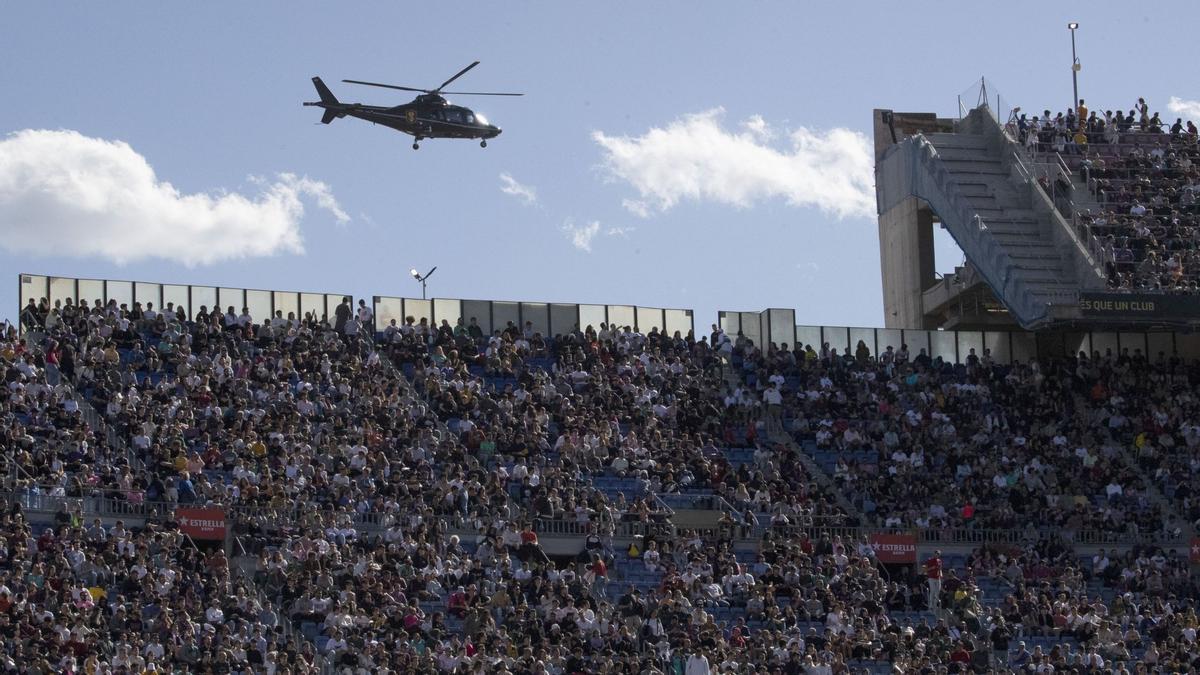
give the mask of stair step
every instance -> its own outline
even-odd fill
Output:
[[[1057,254],[1047,253],[1040,253],[1024,251],[1014,252],[1009,254],[1012,258],[1023,261],[1027,260],[1032,261],[1047,261],[1061,264],[1061,256]]]
[[[940,146],[985,149],[987,146],[987,139],[981,135],[961,134],[940,132],[927,134],[924,136],[936,147]]]
[[[987,223],[988,229],[993,236],[1004,237],[1018,237],[1036,240],[1045,242],[1049,246],[1055,245],[1048,240],[1043,240],[1041,230],[1037,229],[1024,229],[1002,228],[996,227],[990,223]]]

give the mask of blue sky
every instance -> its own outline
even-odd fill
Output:
[[[865,195],[853,132],[869,135],[873,107],[955,114],[956,96],[984,74],[1017,106],[1062,109],[1071,101],[1069,20],[1079,20],[1080,88],[1093,107],[1130,107],[1139,95],[1168,117],[1168,98],[1200,99],[1188,66],[1195,58],[1191,29],[1199,13],[1193,3],[1159,3],[1152,9],[1070,11],[1042,3],[965,7],[960,3],[910,3],[903,8],[880,8],[871,3],[546,2],[540,3],[76,3],[11,2],[0,25],[0,62],[6,105],[1,108],[0,179],[0,317],[16,312],[15,272],[366,294],[417,295],[420,289],[406,270],[439,266],[429,288],[436,297],[611,303],[694,308],[699,327],[713,322],[717,309],[795,308],[800,323],[882,325],[875,218],[843,194]],[[319,126],[309,77],[320,74],[344,102],[405,103],[404,93],[341,84],[342,77],[432,87],[476,58],[483,63],[457,84],[465,90],[526,91],[524,99],[462,98],[505,130],[486,150],[466,141],[428,141],[415,153],[407,136],[352,119]],[[142,159],[154,170],[153,189],[169,183],[182,195],[245,196],[241,220],[217,223],[228,235],[224,249],[201,229],[159,225],[192,213],[169,197],[147,199],[140,192],[71,223],[74,204],[50,204],[4,187],[5,153],[9,168],[76,176],[71,161],[91,161],[89,181],[110,162]],[[502,173],[535,192],[535,201],[503,191]],[[78,136],[47,138],[11,135],[28,129],[78,131]],[[836,169],[811,173],[813,157],[836,159]],[[112,176],[77,192],[120,190]],[[948,247],[939,251],[940,269],[959,262]],[[255,248],[261,255],[230,258],[232,248]],[[158,237],[152,245],[129,244],[144,231]],[[337,210],[318,206],[317,197],[336,200]],[[201,205],[217,221],[225,209]]]

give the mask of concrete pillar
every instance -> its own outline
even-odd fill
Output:
[[[934,255],[932,212],[916,198],[909,198],[880,216],[878,220],[885,322],[887,328],[928,329],[923,312],[922,293],[936,283]]]

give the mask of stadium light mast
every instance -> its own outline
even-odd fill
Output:
[[[1072,55],[1072,73],[1074,101],[1073,110],[1078,111],[1079,101],[1077,75],[1081,67],[1076,54],[1076,47],[1075,32],[1079,27],[1079,22],[1071,22],[1067,24],[1071,33]]]
[[[421,283],[422,291],[422,300],[426,299],[426,290],[427,280],[436,270],[438,266],[434,266],[431,270],[423,275],[420,274],[416,268],[413,268],[409,271],[412,277]]]

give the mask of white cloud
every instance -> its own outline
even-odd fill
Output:
[[[1171,112],[1193,120],[1200,120],[1200,101],[1180,99],[1179,97],[1171,96],[1168,102],[1168,108]]]
[[[761,117],[755,115],[742,123],[740,131],[728,131],[720,124],[724,111],[720,108],[682,117],[661,128],[653,128],[640,136],[611,136],[597,130],[591,135],[604,152],[603,165],[611,178],[627,182],[639,193],[639,200],[626,199],[622,204],[634,214],[646,213],[650,204],[665,212],[683,200],[710,201],[746,208],[764,199],[781,198],[794,207],[815,207],[841,218],[869,218],[874,215],[873,158],[866,136],[842,127],[823,132],[801,127],[785,133],[786,142],[770,143],[775,134]]]
[[[618,237],[627,239],[632,232],[636,231],[636,227],[611,227],[603,229],[598,221],[591,221],[584,225],[576,225],[573,219],[568,218],[560,228],[571,241],[576,249],[587,252],[591,252],[593,241],[598,237]]]
[[[561,228],[571,241],[575,248],[583,251],[590,252],[593,239],[600,233],[600,223],[597,221],[592,221],[585,225],[579,226],[575,225],[573,220],[568,219]]]
[[[22,130],[0,139],[0,246],[19,254],[104,258],[120,264],[156,257],[189,265],[208,264],[225,260],[305,251],[299,225],[305,213],[304,198],[331,214],[339,224],[350,221],[326,183],[284,172],[270,180],[251,177],[258,194],[245,195],[234,192],[183,193],[157,176],[147,160],[124,142],[88,137],[71,130]]]
[[[650,215],[650,209],[649,204],[642,200],[622,199],[622,206],[635,215],[641,218],[648,218]]]
[[[799,278],[800,280],[811,281],[815,279],[817,274],[821,268],[819,264],[815,262],[810,261],[798,263],[794,266],[798,270]]]
[[[500,174],[501,186],[501,191],[506,194],[516,197],[521,200],[527,205],[532,205],[537,203],[537,196],[535,188],[520,183],[509,174],[505,172]]]

